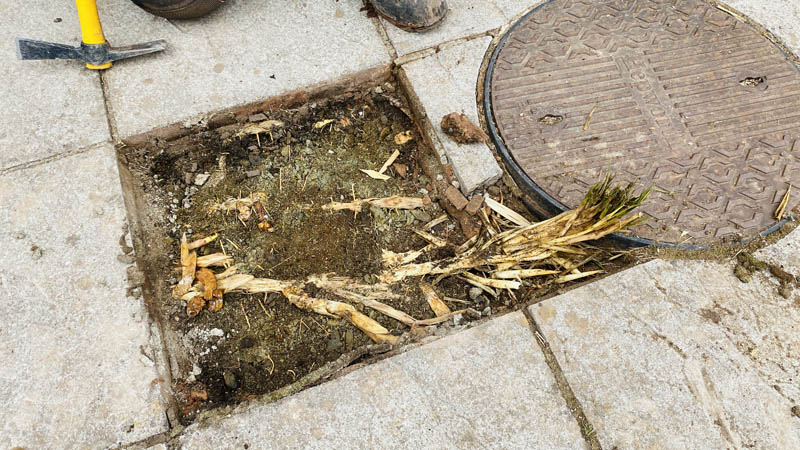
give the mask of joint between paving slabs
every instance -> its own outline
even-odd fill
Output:
[[[392,61],[398,58],[398,54],[396,50],[389,37],[384,24],[378,17],[374,17],[370,20],[372,20],[375,27],[382,40],[384,45],[387,50]]]
[[[457,38],[447,41],[442,42],[433,46],[422,49],[400,56],[394,56],[393,61],[395,65],[400,66],[427,57],[434,55],[448,48],[466,43],[476,39],[489,36],[495,38],[503,28],[495,28],[489,30],[474,34]]]
[[[534,336],[556,381],[558,388],[566,402],[568,408],[577,422],[580,428],[581,434],[585,440],[589,449],[594,450],[602,450],[600,443],[596,436],[596,431],[593,425],[587,418],[579,401],[575,395],[564,374],[549,344],[542,333],[528,309],[526,306],[522,311],[529,324],[530,329]]]
[[[99,71],[99,77],[106,119],[109,132],[112,142],[117,142],[118,138],[118,132],[115,120],[114,119],[112,109],[110,103],[110,95],[108,91],[108,83],[106,77],[106,71]]]

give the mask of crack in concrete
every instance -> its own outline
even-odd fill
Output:
[[[51,162],[56,161],[91,151],[102,147],[111,143],[110,141],[104,141],[84,147],[80,147],[50,155],[46,157],[12,166],[6,168],[0,169],[0,176],[23,170],[40,166]]]

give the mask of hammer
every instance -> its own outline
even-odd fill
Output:
[[[72,59],[84,61],[88,69],[98,70],[107,69],[112,66],[112,62],[141,55],[162,51],[166,49],[166,41],[160,40],[123,47],[111,47],[105,39],[99,17],[95,0],[76,0],[76,5],[81,28],[82,44],[78,47],[62,44],[20,38],[16,38],[18,59],[27,60]]]

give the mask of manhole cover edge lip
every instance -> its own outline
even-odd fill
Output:
[[[499,40],[491,45],[487,51],[489,58],[483,77],[483,106],[486,123],[492,141],[508,170],[511,177],[521,188],[524,194],[536,202],[536,205],[554,216],[570,209],[537,185],[533,180],[518,164],[506,146],[497,128],[493,111],[491,97],[491,82],[497,59],[508,39],[516,29],[532,15],[557,0],[545,0],[516,19],[514,23],[504,31]],[[627,247],[641,247],[655,245],[660,247],[684,250],[703,250],[725,244],[721,242],[710,244],[684,244],[650,239],[623,233],[614,233],[609,237]],[[778,230],[791,221],[791,218],[787,217],[780,220],[776,220],[773,224],[750,237],[735,243],[735,245],[744,245],[756,239],[763,238]],[[722,8],[713,0],[708,4],[733,17],[760,34],[761,26],[745,16],[739,17]],[[800,66],[791,53],[787,54],[784,48],[768,37],[764,36],[769,43],[780,51],[796,70],[800,71]],[[541,216],[541,212],[525,201],[526,206],[534,215]]]

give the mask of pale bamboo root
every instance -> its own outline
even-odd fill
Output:
[[[357,199],[351,202],[344,203],[340,202],[332,202],[323,206],[322,209],[333,210],[349,210],[358,213],[364,206],[369,205],[387,209],[415,209],[424,207],[424,202],[422,198],[393,196],[394,197],[380,198]]]

